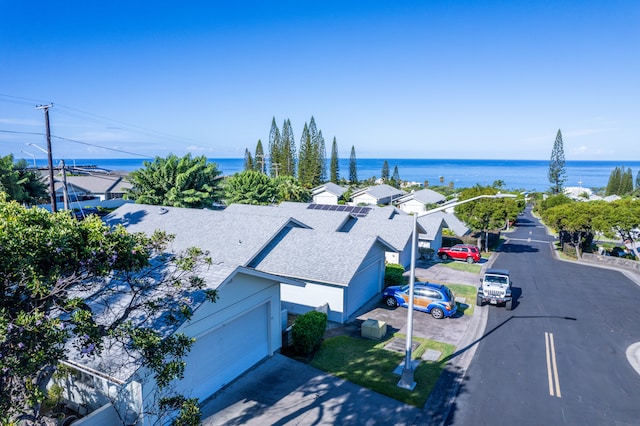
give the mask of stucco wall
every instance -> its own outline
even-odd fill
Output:
[[[604,264],[619,267],[636,271],[640,272],[640,262],[628,259],[615,257],[611,256],[604,256],[596,254],[586,253],[582,253],[582,260],[587,262],[594,263]]]

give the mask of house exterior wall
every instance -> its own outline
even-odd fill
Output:
[[[421,202],[415,199],[413,199],[399,204],[398,207],[403,211],[410,214],[413,213],[420,213],[425,211],[425,205]]]
[[[184,379],[175,384],[178,391],[204,398],[209,396],[266,356],[270,356],[281,347],[280,310],[280,284],[276,281],[239,273],[219,290],[219,300],[215,303],[206,303],[196,310],[191,321],[178,331],[196,338],[190,353],[186,358],[187,366]],[[247,338],[253,342],[251,348],[246,348],[246,342],[236,333],[229,335],[225,329],[234,329],[238,332],[246,331]],[[215,375],[219,373],[221,377],[207,377],[207,374]],[[216,351],[223,351],[224,354],[216,355]],[[224,358],[228,365],[221,365]],[[225,344],[223,338],[229,340]],[[232,356],[236,350],[238,355]]]
[[[378,201],[376,198],[366,193],[357,196],[352,199],[353,203],[353,204],[357,205],[362,204],[372,205],[376,205]]]
[[[330,193],[325,191],[314,196],[313,198],[313,202],[317,204],[322,204],[337,205],[338,203],[338,199],[337,195]]]
[[[381,247],[374,247],[370,253],[371,256],[365,260],[353,278],[349,285],[348,292],[346,295],[347,299],[345,302],[347,309],[343,316],[342,323],[346,322],[357,310],[373,298],[379,295],[383,288],[384,278],[384,253]]]
[[[298,286],[287,284],[281,284],[281,288],[282,308],[293,314],[303,314],[324,305],[328,305],[328,321],[342,322],[342,314],[344,310],[344,293],[347,289],[341,286],[306,282],[304,286]]]
[[[388,263],[396,264],[400,264],[400,253],[396,252],[385,252],[385,261]]]
[[[221,329],[250,312],[259,313],[260,325],[255,322],[251,323],[265,333],[264,339],[261,343],[264,350],[254,362],[271,355],[281,347],[280,310],[280,285],[278,281],[239,272],[219,290],[216,303],[206,302],[196,309],[190,321],[182,326],[176,331],[197,338],[187,358],[184,379],[175,382],[174,389],[189,396],[208,397],[220,388],[207,388],[206,383],[216,381],[204,369],[195,367],[193,361],[203,362],[203,358],[210,366],[210,372],[215,375],[216,367],[217,351],[229,352],[229,345],[221,344],[217,345],[204,337]],[[70,376],[67,383],[63,383],[63,388],[67,389],[69,400],[88,407],[90,413],[111,400],[122,413],[128,406],[133,407],[137,413],[148,412],[157,400],[156,385],[149,371],[141,368],[127,384],[115,384],[101,377],[84,373]],[[140,425],[154,425],[158,419],[148,415],[141,415]],[[235,335],[242,345],[246,344],[240,335]],[[194,390],[203,394],[194,396]],[[231,380],[244,371],[239,371]]]
[[[399,254],[399,261],[398,263],[402,265],[406,268],[410,266],[411,262],[412,250],[412,238],[409,238],[407,242],[402,250]],[[417,247],[416,248],[416,256],[418,256]]]

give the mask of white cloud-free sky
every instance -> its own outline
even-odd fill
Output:
[[[329,147],[335,136],[342,159],[348,157],[352,144],[359,158],[428,158],[549,159],[558,128],[562,130],[566,160],[640,160],[640,4],[637,0],[529,1],[291,1],[109,1],[21,2],[0,0],[0,155],[23,157],[21,150],[43,156],[26,142],[45,146],[44,114],[34,106],[53,103],[50,113],[55,158],[109,158],[193,153],[213,158],[242,157],[246,148],[253,152],[259,138],[266,146],[273,116],[281,129],[284,120],[290,118],[297,142],[304,125],[313,116]]]

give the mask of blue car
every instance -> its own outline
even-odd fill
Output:
[[[446,317],[452,317],[457,311],[457,306],[455,302],[455,297],[452,291],[444,285],[429,283],[414,283],[414,309],[429,313],[436,319],[440,319]],[[383,291],[382,296],[386,305],[393,308],[400,306],[408,308],[409,304],[409,285],[403,286],[392,286],[388,287]]]

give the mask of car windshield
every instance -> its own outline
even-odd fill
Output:
[[[408,293],[409,291],[409,285],[405,285],[400,288],[400,291],[403,292]]]
[[[447,287],[443,287],[443,291],[448,298],[448,300],[454,300],[454,296],[452,291]]]
[[[504,276],[499,276],[487,275],[489,276],[485,276],[485,281],[491,283],[507,284],[507,278]]]

